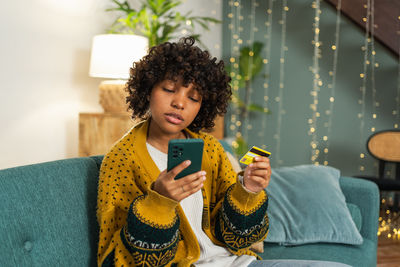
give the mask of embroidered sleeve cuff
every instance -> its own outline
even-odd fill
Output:
[[[217,239],[225,243],[230,250],[235,251],[248,247],[253,243],[263,239],[266,235],[268,230],[268,219],[267,214],[268,200],[265,194],[257,194],[252,197],[242,187],[238,182],[228,189],[219,213],[218,222],[215,227],[215,234]],[[235,194],[240,194],[240,190],[242,190],[242,194],[247,194],[247,197],[241,197],[241,200],[236,200],[232,195],[236,189]],[[253,207],[247,206],[248,202],[253,202]],[[259,202],[254,201],[259,197],[263,197]]]
[[[148,206],[147,200],[157,196],[150,194],[146,196],[140,196],[133,201],[129,210],[127,221],[127,225],[122,228],[120,232],[121,239],[124,245],[132,255],[134,255],[135,266],[142,266],[144,262],[142,260],[150,261],[150,259],[154,259],[154,266],[163,266],[173,259],[176,252],[179,239],[179,228],[180,222],[175,210],[170,211],[171,215],[167,216],[158,209],[157,206],[149,207]],[[169,224],[161,223],[167,221],[167,217],[173,217],[172,221]],[[158,219],[149,221],[149,217],[154,217],[154,214],[158,214]],[[163,211],[170,209],[173,205],[169,205],[162,207]]]

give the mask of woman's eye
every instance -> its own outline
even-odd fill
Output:
[[[166,88],[163,88],[164,91],[168,92],[172,92],[174,91]]]
[[[199,101],[198,99],[193,97],[189,97],[192,101],[196,102],[200,102]]]

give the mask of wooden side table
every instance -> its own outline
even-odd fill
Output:
[[[83,157],[87,156],[100,155],[106,154],[115,142],[116,142],[136,124],[140,121],[139,120],[133,121],[129,113],[79,113],[79,156]],[[224,118],[219,116],[216,120],[216,126],[210,133],[219,139],[222,139],[224,134]]]
[[[136,122],[132,120],[129,114],[109,113],[79,113],[79,156],[103,155],[110,149],[112,145],[122,137],[128,130],[134,126]]]

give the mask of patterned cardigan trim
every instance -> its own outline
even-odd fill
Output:
[[[136,209],[137,205],[134,205],[140,200],[146,197],[143,195],[135,199],[130,206],[129,212],[128,213],[127,224],[124,231],[124,236],[128,243],[139,249],[161,250],[165,249],[178,240],[180,220],[178,216],[176,216],[173,224],[167,226],[163,225],[161,226],[157,224],[144,220],[142,215],[139,213],[147,211],[145,210],[140,210],[140,211]]]
[[[155,250],[143,248],[136,246],[131,246],[131,244],[128,240],[124,229],[121,229],[120,236],[122,241],[124,245],[128,250],[131,253],[135,266],[164,266],[171,262],[175,256],[178,246],[179,238],[174,239],[168,248],[160,250]]]
[[[130,207],[128,215],[127,224],[120,230],[120,237],[125,247],[131,254],[136,266],[163,266],[168,264],[175,256],[177,250],[180,237],[179,227],[180,223],[179,216],[171,227],[166,229],[165,226],[157,229],[158,225],[145,222],[140,218],[139,211],[134,211],[135,203],[145,196],[140,196],[133,201]]]
[[[215,230],[216,237],[222,242],[226,244],[231,250],[236,251],[249,247],[254,243],[265,238],[268,232],[269,224],[267,213],[268,201],[267,197],[251,214],[245,215],[241,212],[237,212],[237,207],[231,205],[234,203],[229,199],[230,192],[233,188],[233,184],[228,190],[216,221]]]

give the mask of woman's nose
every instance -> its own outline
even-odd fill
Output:
[[[171,105],[172,103],[172,106],[178,109],[184,109],[184,97],[179,94],[176,94],[173,99]]]

